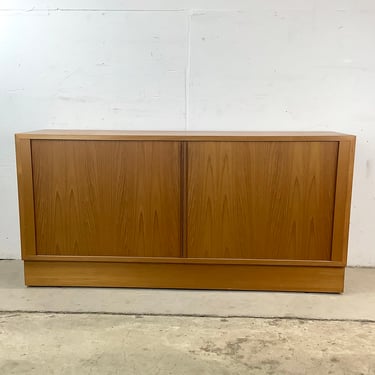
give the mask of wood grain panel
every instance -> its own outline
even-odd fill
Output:
[[[180,256],[180,142],[91,141],[32,140],[32,148],[37,254],[109,256]]]
[[[45,139],[86,140],[144,140],[195,141],[213,140],[222,141],[226,140],[231,141],[276,141],[280,142],[285,141],[327,141],[350,140],[352,136],[345,134],[334,132],[267,132],[255,131],[251,132],[245,131],[148,131],[101,130],[66,130],[50,129],[18,134],[17,136],[29,139]]]
[[[30,256],[36,255],[35,225],[34,216],[33,182],[32,173],[31,148],[30,140],[16,137],[16,151],[17,167],[18,189],[19,209],[21,242],[22,260]]]
[[[188,257],[275,259],[331,260],[331,253],[334,201],[338,147],[338,142],[188,142],[188,198],[187,249]]]
[[[105,263],[59,262],[39,262],[25,261],[25,277],[26,285],[33,286],[87,286],[120,287],[174,288],[256,290],[293,291],[323,292],[331,292],[342,293],[344,283],[344,268],[317,267],[261,266],[172,264]]]
[[[337,178],[335,200],[334,227],[333,231],[332,258],[333,261],[342,261],[346,266],[347,256],[349,231],[350,215],[352,188],[352,184],[354,163],[355,141],[355,137],[350,141],[344,141],[340,142],[339,149],[338,159]]]
[[[289,266],[325,267],[345,267],[344,263],[340,261],[315,260],[271,259],[253,259],[219,258],[198,258],[176,257],[147,257],[101,256],[78,256],[56,255],[31,255],[26,258],[26,260],[33,261],[46,261],[87,262],[98,262],[115,263],[119,262],[136,263],[157,263],[180,264],[199,264],[244,265],[250,265]]]

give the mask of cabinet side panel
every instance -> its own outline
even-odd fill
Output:
[[[332,249],[332,260],[337,261],[342,261],[345,265],[347,261],[348,242],[350,217],[351,199],[354,159],[355,145],[355,138],[353,137],[352,141],[341,141],[339,147],[339,154],[337,170],[337,175],[336,194],[334,216],[333,240]]]
[[[188,257],[270,259],[331,260],[331,254],[334,198],[335,192],[338,142],[189,142],[188,154]]]
[[[137,141],[77,141],[55,140],[33,140],[32,145],[35,194],[36,231],[37,253],[47,255],[130,256],[180,256],[180,151],[179,142]]]
[[[19,204],[20,226],[21,243],[22,255],[22,259],[25,259],[29,256],[36,255],[35,236],[34,205],[33,187],[32,166],[30,141],[29,139],[16,137],[16,151],[17,167],[18,189]]]

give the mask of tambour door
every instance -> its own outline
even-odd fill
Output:
[[[338,150],[338,142],[330,141],[273,141],[245,142],[218,141],[214,142],[188,142],[187,205],[187,256],[194,258],[290,259],[309,260],[331,260],[334,204]]]
[[[61,140],[31,140],[36,236],[36,255],[119,256],[161,257],[172,256],[180,256],[180,183],[180,142],[139,141]]]

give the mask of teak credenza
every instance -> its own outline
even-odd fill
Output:
[[[16,143],[22,254],[25,271],[25,284],[31,286],[87,286],[177,288],[336,292],[343,292],[346,261],[355,139],[352,135],[327,132],[284,132],[280,133],[242,132],[150,132],[46,130],[16,134]]]

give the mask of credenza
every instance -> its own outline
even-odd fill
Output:
[[[79,286],[259,290],[321,292],[343,292],[347,251],[355,136],[330,132],[149,132],[69,130],[43,130],[16,134],[16,146],[22,256],[24,262],[25,284],[29,286]]]

